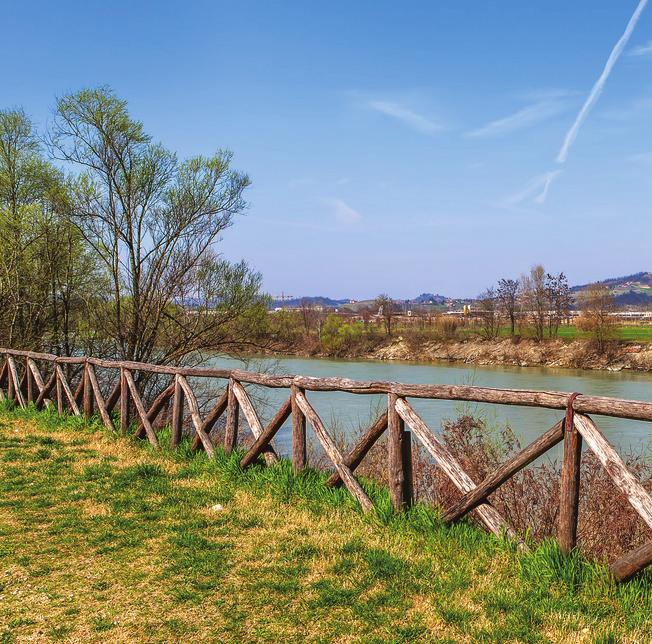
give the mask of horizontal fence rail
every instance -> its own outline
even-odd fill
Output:
[[[415,437],[463,496],[442,512],[442,520],[450,524],[470,514],[490,532],[521,540],[488,498],[514,475],[559,443],[563,443],[557,540],[565,554],[576,548],[580,477],[580,459],[583,442],[594,453],[614,483],[642,519],[652,530],[652,499],[588,415],[589,413],[652,422],[652,403],[561,392],[352,380],[344,378],[321,378],[296,375],[272,375],[235,369],[175,367],[128,361],[113,361],[90,357],[60,357],[49,354],[0,348],[4,360],[0,372],[0,397],[20,407],[54,408],[57,412],[89,417],[97,414],[108,430],[126,432],[133,426],[135,438],[147,439],[154,449],[160,447],[156,420],[167,411],[171,448],[180,444],[184,429],[184,418],[190,417],[191,450],[204,450],[209,457],[213,456],[217,440],[217,423],[224,417],[223,449],[230,454],[238,445],[241,418],[245,420],[254,440],[239,463],[244,469],[261,458],[270,465],[280,459],[271,441],[287,420],[292,420],[292,463],[296,473],[307,467],[307,430],[308,424],[335,469],[325,485],[346,487],[365,513],[374,506],[353,473],[374,445],[387,432],[387,467],[390,497],[395,511],[406,509],[413,503],[412,442]],[[473,481],[444,443],[433,432],[406,399],[420,398],[548,408],[564,411],[564,418],[480,481]],[[348,452],[343,454],[311,403],[306,392],[335,391],[356,394],[386,394],[388,406]],[[264,427],[244,385],[288,389],[288,397]],[[610,572],[618,582],[628,579],[652,563],[652,540],[611,563]],[[202,417],[196,395],[188,379],[209,378],[226,380],[226,386]],[[141,385],[142,376],[155,374],[165,381],[146,409]],[[96,369],[103,369],[101,380]]]

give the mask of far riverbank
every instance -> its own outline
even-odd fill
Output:
[[[628,370],[639,371],[652,371],[652,343],[612,342],[605,352],[599,353],[590,342],[585,340],[566,340],[556,339],[540,342],[530,339],[521,339],[516,342],[509,338],[486,340],[478,338],[450,341],[415,341],[398,335],[370,347],[363,347],[335,354],[325,352],[317,346],[283,345],[267,351],[267,355],[291,355],[299,357],[317,357],[431,363],[445,362],[484,366],[546,367],[559,368],[616,371]]]

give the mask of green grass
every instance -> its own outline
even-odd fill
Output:
[[[286,460],[268,468],[259,464],[242,473],[236,455],[228,457],[218,451],[214,459],[190,452],[186,442],[177,452],[153,452],[146,444],[109,434],[96,423],[4,408],[0,410],[0,641],[180,641],[353,641],[378,642],[451,641],[649,641],[652,637],[652,578],[649,574],[619,587],[610,582],[603,567],[584,561],[580,556],[562,557],[552,542],[520,555],[509,541],[494,538],[468,523],[445,527],[433,511],[420,505],[401,515],[391,513],[387,491],[363,482],[376,508],[365,517],[345,490],[324,488],[324,475],[309,470],[296,477]]]
[[[648,342],[652,341],[652,326],[646,325],[619,325],[614,330],[614,338],[617,340],[635,342]],[[579,331],[576,326],[572,325],[564,326],[559,327],[559,337],[563,339],[586,339],[590,336],[587,333]]]
[[[614,330],[614,340],[644,343],[652,341],[652,325],[617,325]],[[560,325],[558,333],[558,338],[566,340],[585,340],[590,338],[590,334],[579,330],[575,325]],[[463,336],[470,337],[476,337],[479,332],[478,328],[470,327],[462,327],[457,332]],[[510,336],[510,326],[501,326],[499,336],[505,338]],[[522,337],[534,337],[533,331],[528,329]]]

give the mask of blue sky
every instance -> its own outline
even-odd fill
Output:
[[[539,261],[550,271],[565,271],[573,284],[652,268],[652,6],[645,7],[563,164],[555,162],[566,135],[638,4],[637,0],[511,1],[492,2],[445,0],[403,3],[374,2],[43,2],[7,3],[3,6],[1,107],[23,106],[41,129],[46,126],[55,96],[87,86],[107,84],[129,101],[130,109],[154,137],[184,157],[226,147],[235,153],[235,166],[251,175],[248,213],[225,235],[220,248],[229,259],[244,258],[263,273],[265,288],[274,294],[370,297],[384,291],[395,297],[409,297],[425,291],[472,297],[502,276],[517,276]],[[540,204],[546,176],[559,170]]]

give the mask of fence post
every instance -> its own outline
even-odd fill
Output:
[[[388,401],[388,478],[391,502],[396,512],[403,510],[411,505],[413,495],[412,482],[411,434],[405,430],[404,422],[395,407],[398,397],[394,394],[389,393]]]
[[[573,402],[579,394],[575,393],[569,397],[566,411],[564,441],[563,456],[560,489],[560,503],[557,539],[560,550],[565,554],[569,553],[576,547],[578,516],[581,454],[582,444],[582,438],[575,426],[574,421]]]
[[[62,415],[64,410],[63,393],[63,389],[61,381],[59,376],[59,372],[57,368],[57,363],[55,362],[53,366],[55,371],[56,394],[57,404],[57,411],[58,415]]]
[[[9,361],[9,356],[10,355],[6,354],[7,370],[7,398],[13,405],[15,394],[15,385],[12,372],[11,371]]]
[[[174,383],[174,393],[171,424],[171,447],[176,448],[180,442],[182,431],[184,400],[184,393],[178,376],[176,376]]]
[[[121,432],[125,433],[128,431],[129,421],[129,391],[124,368],[120,368],[120,428]]]
[[[306,438],[306,417],[297,404],[296,397],[297,392],[304,393],[304,390],[292,384],[291,389],[292,436],[292,454],[293,468],[295,473],[303,470],[306,466],[307,457]]]
[[[228,388],[227,418],[226,421],[224,449],[227,454],[230,454],[237,445],[239,414],[239,403],[236,397],[233,385],[233,378],[229,378]]]
[[[27,356],[25,359],[25,370],[27,403],[33,402],[34,398],[34,381],[29,362],[29,358]]]
[[[93,415],[94,407],[93,392],[90,380],[89,368],[88,364],[85,364],[83,374],[83,393],[82,397],[83,405],[83,412],[85,417],[89,418]]]

